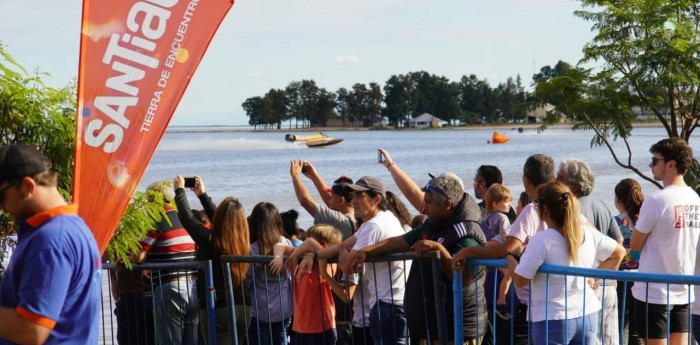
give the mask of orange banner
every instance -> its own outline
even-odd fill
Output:
[[[79,205],[79,212],[93,232],[103,253],[109,242],[170,120],[191,78],[219,25],[233,4],[233,0],[84,0],[81,38],[78,89],[78,112],[73,201]]]

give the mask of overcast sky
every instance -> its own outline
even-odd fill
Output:
[[[526,86],[530,86],[532,74],[544,65],[554,65],[559,59],[575,64],[582,56],[581,49],[593,36],[590,30],[591,24],[573,16],[573,11],[581,8],[578,2],[569,0],[436,0],[428,1],[406,0],[238,0],[221,25],[171,121],[171,125],[243,125],[248,121],[240,104],[248,97],[264,95],[270,88],[284,88],[291,80],[314,79],[318,85],[332,91],[358,83],[378,82],[381,86],[391,75],[423,70],[457,81],[464,75],[474,74],[489,81],[493,86],[519,74]],[[0,0],[0,39],[15,58],[28,69],[38,68],[53,75],[47,80],[51,86],[63,86],[77,76],[79,39],[82,1],[74,0]]]

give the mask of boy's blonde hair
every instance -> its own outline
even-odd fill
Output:
[[[487,212],[492,212],[492,204],[495,202],[512,201],[512,195],[509,189],[502,185],[503,184],[495,183],[488,188],[484,201],[485,199],[486,208]]]
[[[318,224],[313,226],[306,231],[306,238],[310,237],[313,238],[321,244],[325,244],[330,245],[338,244],[342,241],[342,236],[340,232],[331,225],[322,224]]]

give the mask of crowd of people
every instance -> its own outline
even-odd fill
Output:
[[[552,157],[535,153],[525,160],[522,177],[524,192],[515,199],[497,166],[481,164],[473,177],[473,197],[457,174],[447,171],[421,185],[406,174],[384,148],[378,151],[396,186],[415,211],[414,217],[396,194],[386,190],[383,182],[372,176],[339,177],[328,187],[311,161],[291,161],[289,171],[297,201],[314,219],[314,226],[299,230],[296,210],[280,212],[272,202],[259,202],[249,214],[234,196],[215,204],[206,192],[204,180],[197,175],[189,186],[181,175],[174,178],[172,188],[160,182],[148,187],[166,200],[165,216],[141,243],[141,251],[132,256],[133,263],[182,263],[212,260],[213,287],[206,286],[203,271],[192,269],[164,269],[147,272],[118,269],[111,272],[120,344],[208,344],[209,322],[215,322],[217,344],[270,344],[435,344],[441,335],[453,343],[455,321],[462,324],[464,344],[474,344],[687,344],[691,333],[700,341],[700,301],[695,302],[695,291],[687,285],[637,282],[633,284],[574,276],[550,275],[538,271],[543,264],[587,268],[689,275],[700,273],[695,259],[700,231],[700,196],[683,181],[693,159],[691,148],[682,139],[661,139],[650,147],[652,176],[665,188],[644,198],[640,185],[633,179],[620,180],[612,197],[618,216],[592,194],[596,176],[588,164],[576,159],[563,159],[556,168]],[[46,292],[49,286],[24,278],[27,271],[49,261],[66,266],[63,256],[44,248],[65,240],[62,233],[27,243],[22,236],[46,236],[40,227],[73,220],[69,209],[54,197],[55,181],[41,177],[49,168],[36,162],[38,153],[15,145],[0,148],[0,206],[20,221],[20,241],[0,287],[0,318],[46,339],[75,335],[75,321],[64,320],[63,308],[81,311],[86,319],[97,316],[76,307],[76,298],[93,299],[94,287],[77,290],[70,284],[89,285],[83,280],[99,278],[99,261],[79,276],[60,277],[61,291]],[[11,208],[6,198],[23,194],[39,193],[53,202],[41,208]],[[453,272],[462,274],[462,320],[454,320]],[[473,264],[468,258],[506,258],[507,268],[489,268]],[[416,260],[376,260],[382,254],[415,252]],[[48,308],[45,301],[69,290],[81,292],[63,297],[65,306]],[[18,332],[0,322],[0,337],[19,343]],[[229,270],[221,265],[223,256],[254,258],[264,255],[268,260],[232,260]],[[206,300],[211,290],[215,296],[215,320],[210,320]],[[192,210],[187,198],[187,187],[199,198],[201,210]],[[301,177],[310,179],[322,201],[315,201]],[[7,171],[5,167],[30,158],[29,168]],[[87,259],[94,255],[88,240],[73,239],[85,248]],[[439,251],[439,271],[424,253]],[[91,342],[95,328],[81,335]],[[233,290],[233,300],[226,295],[227,285]],[[230,321],[229,302],[236,318]],[[440,294],[445,304],[434,303]]]

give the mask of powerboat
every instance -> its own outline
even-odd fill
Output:
[[[334,145],[343,141],[343,139],[338,139],[327,135],[323,133],[319,132],[320,133],[315,133],[304,135],[286,134],[285,139],[290,142],[304,142],[308,147],[313,148]]]

